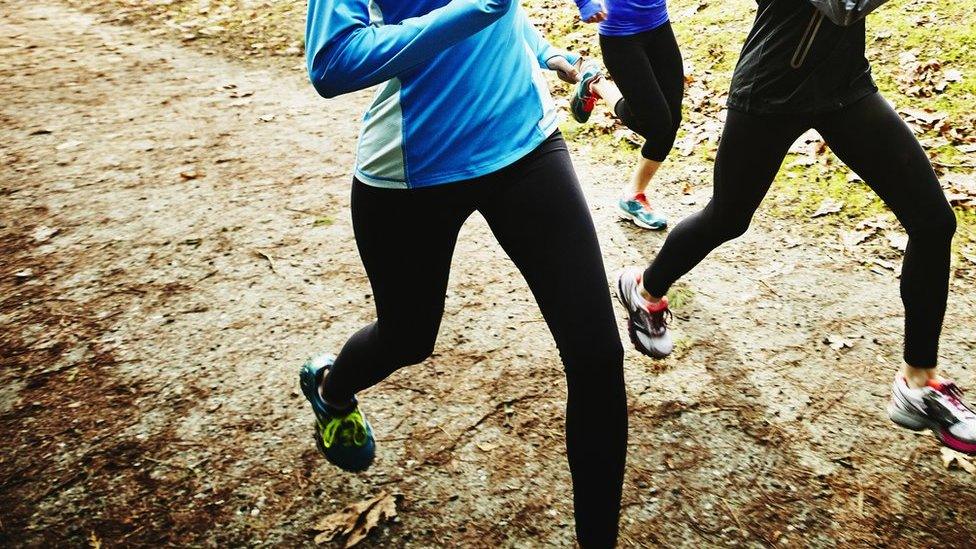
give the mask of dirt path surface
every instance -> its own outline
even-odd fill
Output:
[[[556,352],[527,289],[478,217],[466,226],[458,248],[437,355],[362,395],[379,435],[378,464],[364,476],[341,475],[318,458],[310,441],[310,418],[296,384],[297,366],[312,352],[337,349],[349,334],[372,318],[370,291],[355,249],[348,214],[349,168],[365,94],[328,102],[315,96],[302,73],[230,62],[108,24],[55,3],[0,0],[0,317],[3,370],[0,374],[0,543],[17,546],[78,545],[92,539],[116,545],[311,545],[317,519],[384,491],[399,495],[399,516],[365,541],[371,547],[572,545],[572,519],[562,435],[564,385]],[[780,221],[760,217],[747,237],[720,250],[682,283],[678,351],[667,361],[651,362],[627,353],[632,430],[621,545],[742,546],[931,545],[940,540],[961,548],[976,543],[976,476],[945,469],[933,438],[895,430],[883,415],[888,382],[899,362],[901,313],[895,274],[850,255],[835,237],[809,237],[819,220]],[[577,149],[578,167],[600,228],[609,272],[651,256],[663,238],[620,224],[610,206],[623,167],[593,164]],[[962,386],[976,386],[976,294],[968,272],[955,278],[942,355]],[[673,218],[688,214],[706,201],[708,165],[688,161],[663,176]],[[679,190],[688,180],[696,186],[688,197]]]

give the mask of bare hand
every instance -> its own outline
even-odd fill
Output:
[[[597,23],[605,21],[607,18],[607,13],[605,9],[604,9],[594,15],[585,21],[588,23]]]
[[[579,80],[579,74],[578,67],[568,62],[565,57],[560,55],[552,58],[547,61],[547,64],[550,69],[556,71],[560,79],[570,84],[576,84]]]
[[[595,13],[585,20],[586,23],[598,23],[602,22],[606,20],[608,16],[608,12],[606,8],[605,3],[601,0],[599,0],[596,2],[600,9]]]

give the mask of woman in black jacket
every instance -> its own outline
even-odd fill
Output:
[[[889,415],[897,424],[916,430],[931,429],[951,448],[976,454],[976,414],[962,402],[958,387],[939,377],[936,367],[939,341],[947,301],[951,242],[957,223],[927,156],[910,129],[877,91],[865,53],[865,21],[847,27],[835,26],[805,0],[759,0],[757,18],[744,46],[732,80],[728,103],[729,112],[715,162],[713,198],[705,209],[677,225],[646,272],[634,267],[621,274],[618,292],[631,317],[631,337],[639,351],[658,357],[670,353],[672,346],[667,321],[670,317],[665,296],[672,284],[723,243],[744,234],[793,142],[811,127],[817,130],[837,156],[862,178],[896,215],[910,236],[901,277],[901,293],[905,309],[904,366],[895,379]]]

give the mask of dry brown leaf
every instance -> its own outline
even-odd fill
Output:
[[[829,199],[824,199],[815,213],[811,215],[811,218],[816,218],[840,212],[844,206],[843,202],[833,200],[828,198]]]
[[[188,181],[198,179],[205,175],[203,171],[195,169],[191,169],[189,170],[181,171],[179,175],[180,175],[181,179]]]
[[[972,174],[964,175],[956,173],[946,175],[944,181],[950,188],[959,193],[967,195],[971,198],[976,198],[976,174]]]
[[[904,253],[907,250],[908,238],[907,234],[893,231],[888,231],[885,235],[891,247]]]
[[[341,536],[348,536],[344,545],[347,548],[353,547],[364,539],[384,520],[388,520],[397,516],[395,497],[384,492],[372,499],[350,505],[338,512],[323,518],[312,529],[321,533],[314,538],[315,544],[323,544],[334,540]]]
[[[480,443],[476,445],[479,449],[485,452],[490,452],[498,448],[498,445],[493,443]]]
[[[973,458],[949,448],[942,447],[941,450],[942,461],[945,467],[950,470],[957,467],[971,474],[976,475],[976,464],[973,463]]]
[[[824,339],[824,343],[828,345],[833,349],[839,351],[848,348],[853,348],[854,342],[851,340],[835,334],[830,334]]]
[[[841,233],[841,240],[846,247],[851,248],[862,243],[872,236],[876,233],[876,229],[845,231]]]
[[[61,229],[59,228],[53,228],[45,226],[41,226],[33,231],[32,236],[36,241],[40,242],[44,242],[50,239],[60,233]]]

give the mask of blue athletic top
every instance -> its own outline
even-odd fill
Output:
[[[592,17],[605,5],[607,13],[607,19],[599,24],[599,34],[606,36],[626,36],[636,34],[654,29],[669,21],[666,0],[602,0],[575,0],[584,21]]]
[[[307,64],[311,81],[321,95],[328,98],[381,84],[374,101],[364,115],[357,155],[356,177],[368,185],[395,188],[416,188],[461,181],[492,173],[524,157],[557,130],[558,116],[542,71],[552,57],[563,56],[572,64],[579,58],[550,46],[531,24],[517,0],[309,0],[306,34]]]

